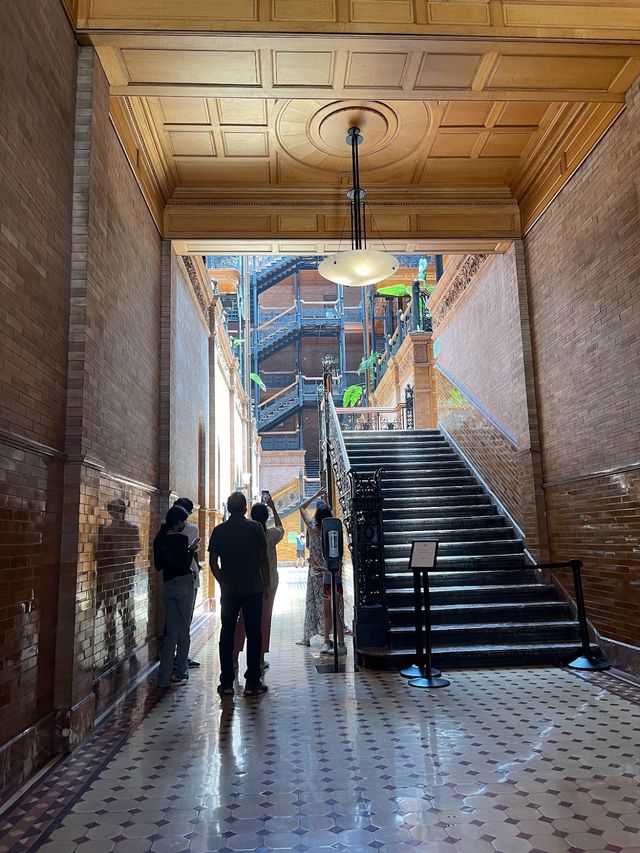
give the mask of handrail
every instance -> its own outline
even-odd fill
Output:
[[[336,415],[347,414],[351,415],[360,414],[396,414],[404,408],[405,404],[401,402],[392,407],[379,407],[373,406],[363,407],[359,406],[349,407],[335,407]]]
[[[336,457],[333,461],[335,466],[336,462],[340,461],[344,469],[343,476],[348,477],[351,467],[338,416],[338,411],[333,399],[330,395],[325,398],[328,405],[329,433],[329,446],[332,451],[336,443],[337,445],[337,451],[331,455]]]
[[[324,307],[331,306],[337,307],[339,303],[339,300],[324,301],[320,300],[305,300],[301,298],[300,301],[302,305],[316,305]]]
[[[270,404],[277,398],[292,390],[293,389],[298,387],[299,383],[298,378],[295,381],[285,388],[282,389],[267,399],[258,404],[258,409],[266,406]]]
[[[295,491],[299,492],[300,480],[299,476],[295,476],[290,482],[271,493],[274,503],[278,499],[289,492]]]
[[[262,324],[257,327],[257,331],[261,331],[281,318],[289,313],[296,311],[297,305],[294,303],[292,306],[286,309],[279,314]]]

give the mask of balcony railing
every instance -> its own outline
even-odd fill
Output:
[[[403,402],[393,407],[355,407],[351,408],[337,407],[335,410],[342,430],[404,430],[409,428],[406,415],[406,406]]]

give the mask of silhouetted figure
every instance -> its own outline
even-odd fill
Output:
[[[245,496],[240,492],[234,492],[227,501],[229,519],[214,528],[209,545],[211,569],[221,588],[221,628],[219,646],[221,671],[218,692],[222,695],[233,695],[234,669],[233,659],[234,637],[239,614],[243,614],[247,640],[247,662],[245,696],[255,696],[267,690],[261,681],[260,663],[261,651],[261,622],[263,599],[269,596],[270,579],[266,537],[262,525],[245,518],[247,504]]]
[[[99,528],[97,547],[97,585],[96,612],[102,607],[104,620],[104,631],[103,640],[104,662],[112,662],[117,659],[117,616],[121,620],[125,655],[130,653],[136,647],[136,632],[135,605],[133,593],[135,584],[135,560],[141,549],[139,527],[125,518],[128,504],[122,497],[109,502],[107,509],[112,520]]]

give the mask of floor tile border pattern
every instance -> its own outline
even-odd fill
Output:
[[[99,724],[90,740],[71,754],[56,763],[0,818],[0,853],[31,853],[38,850],[41,845],[61,823],[126,742],[132,731],[160,700],[165,693],[155,685],[155,668],[153,666],[124,700],[120,700]],[[191,649],[196,653],[202,649],[215,631],[214,619],[205,620],[192,637]]]
[[[138,685],[129,697],[122,703],[102,722],[89,742],[51,768],[35,785],[25,793],[0,822],[0,853],[33,853],[59,827],[65,818],[126,742],[131,732],[159,701],[164,692],[156,689],[152,670]],[[631,703],[640,707],[640,687],[610,673],[569,671],[572,675]],[[213,620],[209,620],[197,633],[193,640],[193,648],[201,650],[214,631]],[[399,705],[397,711],[400,718],[406,710]]]

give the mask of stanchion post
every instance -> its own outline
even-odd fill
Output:
[[[425,675],[409,680],[409,686],[422,689],[431,688],[438,688],[445,687],[450,685],[450,681],[442,676],[438,670],[436,676],[431,666],[432,654],[432,638],[431,625],[430,600],[429,567],[423,567],[422,572],[422,577],[424,594],[425,634]]]
[[[578,560],[572,560],[568,562],[572,571],[582,649],[582,655],[568,664],[570,668],[582,670],[598,671],[610,669],[610,665],[607,661],[596,659],[592,656],[591,651],[581,574],[582,561]]]

